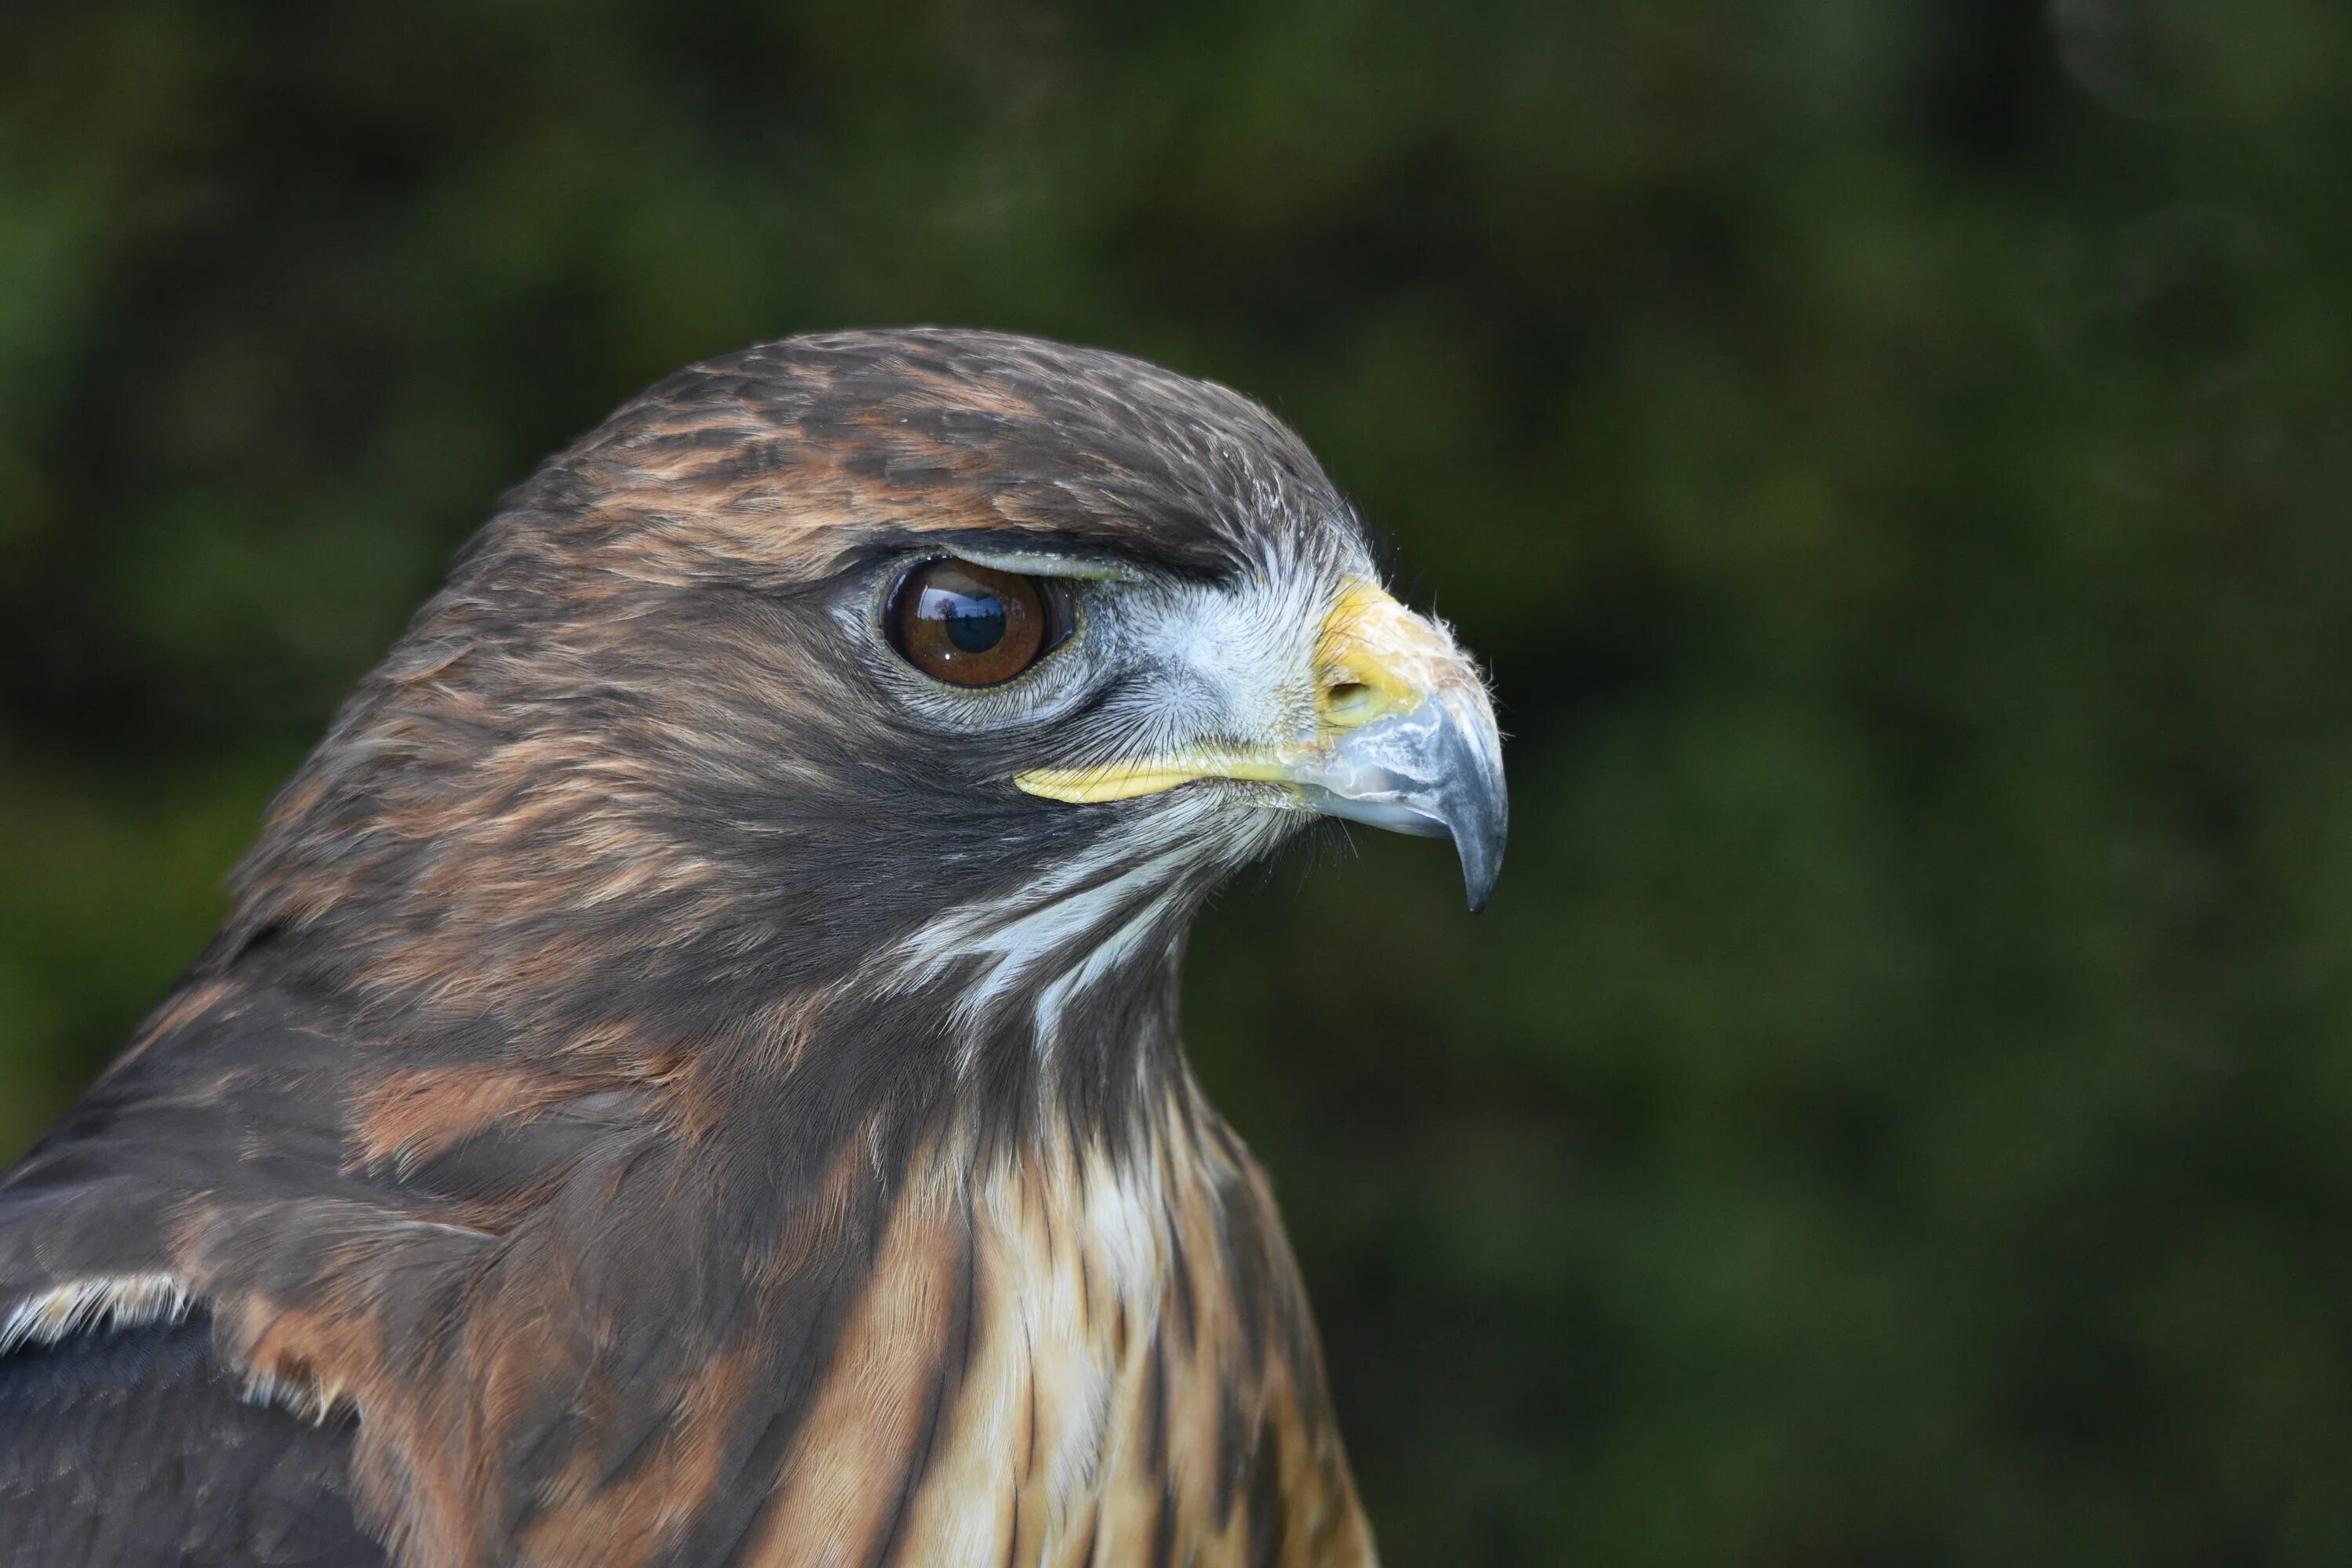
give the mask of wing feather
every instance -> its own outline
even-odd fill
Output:
[[[94,1568],[371,1568],[384,1562],[383,1549],[357,1523],[349,1497],[352,1415],[314,1424],[279,1407],[249,1402],[213,1353],[209,1321],[200,1310],[179,1321],[79,1333],[0,1353],[0,1568],[42,1568],[70,1563]]]

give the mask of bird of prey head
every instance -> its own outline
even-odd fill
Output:
[[[1118,355],[976,331],[907,331],[793,339],[695,365],[654,386],[512,494],[272,807],[222,932],[83,1105],[0,1186],[0,1427],[38,1417],[110,1479],[74,1490],[58,1457],[0,1438],[0,1510],[37,1550],[103,1528],[166,1558],[193,1540],[248,1542],[256,1562],[390,1555],[402,1563],[1369,1563],[1371,1550],[1327,1405],[1311,1323],[1262,1177],[1195,1087],[1177,1043],[1174,978],[1186,922],[1211,888],[1322,815],[1453,839],[1475,908],[1493,887],[1506,821],[1498,738],[1483,680],[1444,627],[1389,596],[1358,520],[1293,434],[1248,399]]]

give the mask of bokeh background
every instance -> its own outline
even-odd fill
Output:
[[[1496,907],[1473,921],[1440,848],[1385,837],[1239,888],[1203,922],[1187,1005],[1202,1073],[1276,1173],[1326,1328],[1339,1405],[1388,1560],[1398,1564],[2341,1564],[2352,1555],[2352,11],[2327,0],[1233,0],[1080,8],[992,0],[800,5],[453,0],[366,7],[23,3],[0,20],[0,1156],[20,1149],[99,1067],[205,937],[259,808],[504,488],[637,387],[686,360],[797,330],[919,321],[994,325],[1120,347],[1252,390],[1293,421],[1393,542],[1403,584],[1492,662],[1511,740],[1517,837]]]

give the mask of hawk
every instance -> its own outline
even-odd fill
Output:
[[[1507,816],[1498,735],[1483,678],[1444,629],[1384,592],[1360,523],[1295,435],[1244,396],[1117,354],[972,331],[916,330],[800,337],[709,360],[659,382],[512,493],[269,808],[221,930],[96,1086],[0,1184],[0,1563],[122,1564],[1365,1564],[1375,1555],[1333,1418],[1308,1306],[1263,1173],[1203,1097],[1179,1044],[1176,982],[1188,921],[1216,884],[1324,815],[1453,838],[1475,909],[1495,881]]]

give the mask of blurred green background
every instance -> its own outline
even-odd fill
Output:
[[[1201,1069],[1276,1173],[1318,1304],[1360,1481],[1393,1564],[2345,1563],[2352,1546],[2352,12],[2328,1],[1226,2],[1068,9],[994,0],[806,5],[446,0],[402,6],[15,5],[0,34],[0,1154],[20,1149],[99,1067],[205,937],[259,807],[503,489],[647,380],[704,354],[804,329],[924,321],[993,325],[1119,347],[1251,390],[1295,423],[1395,544],[1403,586],[1493,662],[1511,743],[1517,837],[1496,907],[1474,921],[1441,850],[1386,837],[1238,889],[1203,922],[1188,994]]]

